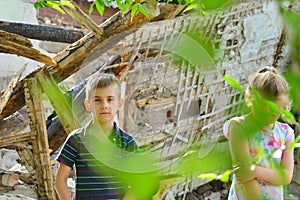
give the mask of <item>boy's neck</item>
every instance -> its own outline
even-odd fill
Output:
[[[100,128],[108,138],[113,132],[114,130],[114,123],[113,121],[111,125],[111,123],[107,123],[103,124],[97,123],[97,121],[95,121],[93,122],[93,126],[95,129],[99,129]],[[97,127],[98,126],[100,127]]]

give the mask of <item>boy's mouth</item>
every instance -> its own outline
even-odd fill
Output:
[[[109,114],[111,113],[107,112],[101,112],[100,114],[104,115]]]

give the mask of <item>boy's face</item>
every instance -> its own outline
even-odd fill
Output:
[[[85,104],[86,110],[93,113],[94,117],[100,124],[104,124],[113,125],[115,115],[122,107],[123,103],[123,99],[119,99],[117,92],[117,88],[114,84],[110,86],[96,89],[91,92],[90,98],[89,100],[85,100]]]

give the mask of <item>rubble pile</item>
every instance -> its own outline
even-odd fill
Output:
[[[187,194],[185,199],[188,200],[227,200],[230,187],[230,183],[227,183],[215,180],[216,181],[212,181],[200,186],[196,189],[188,193]]]
[[[19,163],[19,156],[17,152],[13,149],[5,148],[1,148],[0,151],[0,200],[33,200],[37,199],[36,191],[35,190],[35,186],[29,176],[28,172],[24,166]]]

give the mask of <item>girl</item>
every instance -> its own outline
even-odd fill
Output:
[[[284,200],[283,185],[290,184],[292,177],[294,164],[293,149],[288,148],[294,140],[294,131],[288,124],[278,122],[280,115],[281,109],[288,109],[291,103],[288,97],[288,82],[272,67],[264,67],[257,71],[250,79],[245,94],[247,106],[252,110],[248,114],[228,120],[224,125],[224,133],[229,141],[233,165],[233,178],[228,199],[255,199],[267,199]]]

